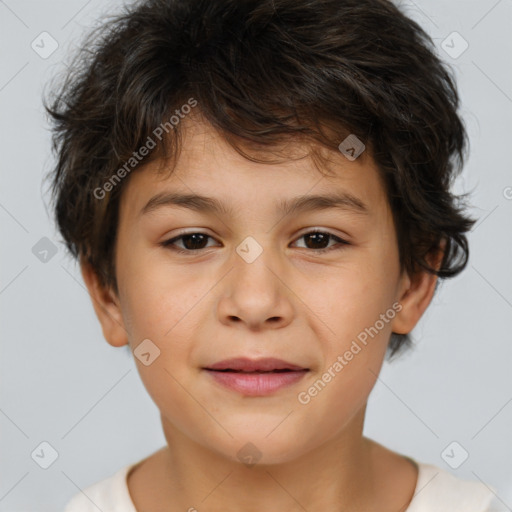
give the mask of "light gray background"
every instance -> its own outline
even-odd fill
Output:
[[[41,104],[42,86],[62,68],[62,60],[79,41],[82,33],[116,2],[74,0],[48,1],[0,0],[0,123],[1,167],[0,208],[2,251],[0,289],[2,329],[0,369],[2,382],[0,408],[0,511],[60,511],[67,500],[81,489],[150,454],[164,444],[157,410],[142,385],[128,351],[111,348],[104,340],[76,264],[66,255],[47,209],[48,200],[42,180],[52,165],[49,135]],[[456,190],[474,190],[472,212],[480,220],[469,236],[471,257],[468,267],[459,277],[444,283],[413,335],[418,347],[391,364],[386,363],[370,399],[365,434],[395,450],[443,468],[460,477],[483,481],[498,488],[500,498],[512,509],[512,382],[511,375],[512,347],[510,330],[512,315],[512,187],[510,156],[512,128],[512,4],[510,0],[461,1],[421,0],[404,2],[410,16],[417,20],[435,40],[440,55],[455,68],[471,143],[471,155]],[[440,453],[454,440],[469,452],[469,458],[456,471],[447,465]],[[60,46],[48,59],[42,59],[30,46],[43,30],[49,32]],[[30,456],[43,440],[50,443],[58,452],[58,459],[45,471]],[[470,44],[467,50],[455,60],[441,48],[442,41],[455,30]],[[31,251],[40,238],[47,237],[59,248],[57,254],[44,264]]]

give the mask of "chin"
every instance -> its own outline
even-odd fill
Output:
[[[208,443],[211,449],[231,461],[237,462],[248,467],[283,464],[290,463],[308,451],[306,440],[283,427],[279,433],[275,430],[276,422],[272,427],[263,431],[256,428],[239,431],[230,431],[235,438],[223,439],[223,443]]]

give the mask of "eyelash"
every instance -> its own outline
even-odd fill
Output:
[[[338,244],[334,246],[322,249],[310,249],[310,250],[320,254],[324,254],[333,250],[343,250],[345,245],[350,245],[350,243],[331,233],[326,231],[314,230],[303,234],[296,240],[299,240],[309,235],[318,234],[326,235],[332,239],[336,240]],[[187,250],[177,248],[173,244],[184,237],[196,234],[204,235],[209,238],[214,238],[202,232],[189,232],[191,233],[186,233],[160,243],[160,245],[179,254],[189,254],[201,251],[208,248]]]

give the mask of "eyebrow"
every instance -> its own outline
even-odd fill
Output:
[[[307,211],[316,211],[334,208],[351,211],[360,214],[369,215],[369,208],[359,198],[347,192],[339,192],[323,195],[306,195],[280,201],[277,205],[277,213],[284,215]],[[174,192],[162,192],[152,196],[139,213],[139,217],[163,207],[179,207],[193,210],[199,212],[211,213],[233,217],[237,214],[234,209],[215,198],[194,194],[186,194]]]

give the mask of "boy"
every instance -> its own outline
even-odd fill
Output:
[[[105,338],[112,346],[131,348],[144,385],[160,411],[167,446],[74,497],[65,512],[105,511],[368,511],[391,512],[450,511],[479,512],[487,510],[493,493],[480,483],[460,480],[441,470],[389,450],[362,435],[366,404],[386,354],[398,354],[433,297],[438,278],[449,278],[464,270],[468,256],[466,233],[473,225],[448,188],[462,161],[467,137],[457,113],[458,97],[452,77],[435,56],[427,35],[387,0],[208,0],[149,0],[127,8],[125,14],[109,22],[97,38],[86,45],[50,107],[58,161],[53,177],[57,223],[70,251],[78,260]]]

